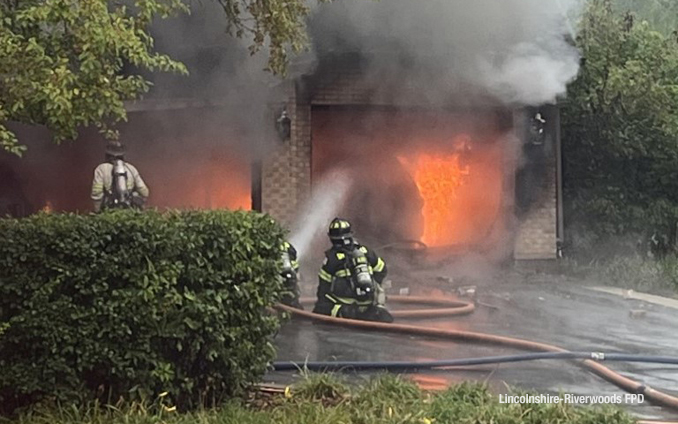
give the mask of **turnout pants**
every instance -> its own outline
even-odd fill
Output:
[[[389,323],[394,321],[393,317],[384,306],[373,304],[362,305],[357,303],[345,303],[338,300],[330,299],[330,296],[326,296],[326,299],[318,299],[313,310],[314,313],[341,318],[353,319],[369,321],[385,322]]]

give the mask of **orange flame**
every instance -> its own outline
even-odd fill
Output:
[[[398,158],[414,179],[424,203],[422,210],[424,221],[424,230],[421,241],[430,246],[441,246],[446,244],[454,238],[455,228],[452,224],[454,216],[457,189],[465,183],[465,178],[469,173],[468,166],[460,165],[460,154],[433,155],[424,153],[418,155],[415,161],[410,161],[401,157]]]
[[[151,196],[154,202],[164,207],[198,209],[235,209],[251,210],[252,206],[251,195],[250,164],[235,157],[231,157],[222,151],[218,151],[212,155],[215,157],[205,160],[195,157],[187,158],[182,173],[165,177],[164,183],[151,186]]]
[[[41,210],[41,212],[48,213],[52,213],[53,211],[53,207],[52,202],[48,200],[45,205]]]

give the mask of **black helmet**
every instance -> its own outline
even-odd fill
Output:
[[[340,245],[353,245],[353,234],[350,222],[344,219],[336,218],[332,220],[329,226],[328,235],[333,244]]]
[[[105,152],[106,155],[113,158],[120,158],[124,157],[125,153],[125,149],[123,145],[119,142],[116,141],[112,141],[107,144]]]

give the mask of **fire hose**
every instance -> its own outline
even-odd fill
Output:
[[[550,360],[559,359],[563,360],[582,359],[590,359],[598,361],[609,361],[632,362],[678,365],[678,357],[666,356],[656,356],[593,352],[545,352],[460,359],[416,362],[410,361],[381,361],[377,362],[361,361],[333,361],[305,362],[301,364],[293,362],[277,362],[272,364],[275,371],[285,371],[296,370],[302,368],[311,371],[328,371],[351,370],[359,371],[378,370],[398,371],[432,369],[452,367],[510,363],[538,360]]]
[[[532,351],[562,354],[563,359],[572,354],[571,359],[577,359],[581,366],[626,391],[635,394],[643,394],[645,398],[653,403],[678,410],[678,397],[665,393],[623,376],[601,364],[597,360],[611,358],[610,353],[600,358],[584,352],[571,352],[553,345],[521,339],[476,332],[435,328],[405,324],[386,323],[339,318],[317,314],[279,304],[275,308],[298,317],[336,325],[361,329],[432,337],[444,339],[496,345]],[[437,305],[439,308],[427,309],[392,311],[393,318],[432,318],[465,315],[472,313],[475,309],[474,304],[457,300],[425,297],[389,296],[389,301],[399,303]],[[275,369],[298,369],[297,365],[292,367],[289,361],[273,363]],[[419,363],[401,364],[399,369],[408,369],[427,368]],[[666,359],[665,363],[675,363],[676,358],[666,357],[647,357],[643,359]],[[626,360],[632,359],[639,361],[644,358],[633,355],[627,355]],[[437,367],[448,366],[453,361],[443,361],[446,365],[437,365]],[[301,299],[305,304],[310,299]],[[360,363],[354,362],[354,366]]]

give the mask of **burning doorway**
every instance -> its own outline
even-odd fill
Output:
[[[161,208],[198,209],[252,209],[251,175],[252,155],[247,146],[247,138],[244,132],[233,123],[224,120],[225,110],[216,108],[207,108],[148,111],[135,113],[122,135],[128,135],[131,157],[142,172],[151,190],[150,205]]]
[[[348,200],[341,211],[342,215],[353,220],[362,237],[385,243],[402,240],[418,240],[431,247],[469,249],[493,246],[505,239],[507,211],[512,204],[506,197],[506,177],[510,167],[506,162],[506,137],[512,127],[510,113],[490,109],[477,112],[414,110],[368,107],[313,107],[311,120],[312,146],[311,175],[314,182],[335,168],[347,168],[354,180]]]
[[[148,207],[188,209],[252,209],[252,153],[246,146],[246,137],[241,129],[224,121],[224,111],[217,108],[203,108],[195,110],[185,108],[173,110],[139,110],[131,112],[129,122],[121,126],[121,138],[127,149],[126,159],[138,169],[151,190]],[[20,127],[20,138],[27,140],[28,150],[22,159],[6,153],[0,155],[0,212],[7,210],[14,215],[26,215],[45,208],[57,211],[89,211],[92,207],[90,196],[93,170],[104,158],[103,150],[104,142],[94,131],[83,131],[77,142],[58,146],[49,141],[49,134],[39,129]],[[21,193],[17,193],[21,183]]]

